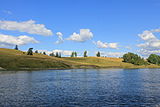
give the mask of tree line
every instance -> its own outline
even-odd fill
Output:
[[[37,50],[34,52],[33,52],[33,48],[29,48],[27,52],[27,55],[33,55],[33,53],[38,53],[40,54],[47,55],[46,52],[38,52],[38,50]],[[49,54],[49,56],[61,58],[61,52],[54,52],[56,53],[53,52]],[[77,52],[72,52],[70,56],[71,57],[77,57]],[[84,51],[83,56],[84,57],[88,57],[87,52],[88,51]],[[96,56],[99,57],[101,56],[100,53],[101,52],[97,52]],[[18,48],[18,45],[16,45],[14,49],[16,50],[20,50]]]

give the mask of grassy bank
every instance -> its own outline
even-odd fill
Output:
[[[69,58],[71,57],[58,58],[40,54],[34,54],[33,56],[27,55],[24,52],[17,50],[10,49],[0,48],[0,67],[4,68],[8,70],[12,70],[29,69],[63,69],[82,68],[160,68],[160,66],[154,65],[141,66],[137,66],[132,64],[122,62],[122,59],[118,58],[103,58],[93,57],[89,57],[83,58],[85,57]]]

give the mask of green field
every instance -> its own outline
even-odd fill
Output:
[[[66,57],[58,58],[40,54],[33,53],[35,54],[32,56],[28,55],[27,56],[25,52],[17,50],[12,49],[0,48],[0,67],[4,68],[8,70],[23,70],[42,69],[64,69],[83,68],[160,68],[160,66],[154,65],[153,64],[145,66],[146,65],[141,66],[137,66],[132,64],[122,62],[123,59],[119,58],[101,57],[76,57],[70,58],[72,57]]]

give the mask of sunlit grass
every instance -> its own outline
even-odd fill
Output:
[[[84,57],[66,57],[58,58],[45,55],[41,54],[36,54],[35,52],[33,56],[27,55],[27,53],[22,51],[11,49],[0,48],[0,67],[7,69],[61,69],[80,68],[159,68],[160,66],[154,65],[150,65],[144,66],[146,65],[141,66],[137,66],[132,64],[122,62],[123,59],[119,58],[103,57]]]

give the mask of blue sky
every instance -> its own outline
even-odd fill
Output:
[[[2,40],[6,34],[13,37],[17,37],[21,35],[25,35],[29,37],[33,37],[37,41],[40,43],[32,43],[28,42],[24,44],[20,44],[19,47],[22,50],[26,50],[30,47],[32,47],[36,50],[46,50],[50,51],[55,50],[65,50],[76,51],[81,53],[85,50],[89,51],[89,55],[93,56],[95,53],[93,52],[100,51],[109,57],[108,53],[118,55],[118,53],[124,53],[129,51],[137,53],[143,56],[153,53],[160,54],[159,46],[159,31],[152,32],[151,30],[158,29],[160,28],[160,22],[159,24],[160,14],[160,0],[0,0],[0,18],[1,22],[0,26],[6,25],[7,21],[13,21],[18,23],[25,22],[32,20],[36,22],[33,24],[43,24],[47,30],[51,30],[52,34],[48,36],[34,33],[29,33],[26,31],[21,32],[20,28],[14,29],[10,28],[4,28],[0,27],[0,45],[2,47],[13,48],[16,43],[11,43],[12,41],[7,42],[7,46],[1,45],[1,44],[5,44],[6,40]],[[92,35],[89,39],[85,39],[83,42],[75,40],[67,39],[74,33],[79,34],[81,29],[88,29]],[[59,37],[55,34],[60,31],[64,40],[62,44],[55,44],[58,38]],[[115,43],[117,46],[113,46],[109,43]],[[144,34],[145,30],[150,31]],[[97,41],[100,41],[102,44],[98,44]],[[149,41],[155,37],[156,39]],[[143,43],[145,45],[138,45]],[[146,36],[149,39],[145,39]],[[104,45],[100,47],[99,45]],[[8,38],[8,40],[12,38]]]

